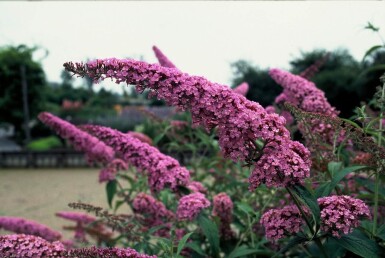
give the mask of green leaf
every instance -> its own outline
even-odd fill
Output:
[[[354,232],[348,235],[344,235],[340,238],[334,238],[334,239],[339,245],[343,247],[349,251],[366,258],[373,258],[380,257],[381,250],[377,243],[372,240],[371,240],[364,234],[358,230],[355,230]]]
[[[307,239],[300,236],[296,236],[290,240],[286,246],[285,246],[278,252],[273,256],[273,258],[277,256],[286,252],[297,245],[307,241]]]
[[[115,202],[115,206],[114,211],[116,212],[120,206],[124,203],[126,202],[123,200],[118,200]]]
[[[245,203],[241,203],[237,202],[236,205],[237,208],[242,211],[246,213],[247,214],[253,214],[254,212],[253,208],[249,205]]]
[[[355,181],[369,190],[374,193],[376,191],[374,191],[375,189],[374,182],[369,179],[361,178],[355,178]],[[383,199],[385,196],[385,189],[380,187],[379,190],[379,194]]]
[[[184,247],[188,239],[194,232],[191,232],[183,236],[181,240],[179,241],[177,249],[177,253],[176,255],[178,256]]]
[[[378,237],[385,241],[385,224],[384,224],[378,228],[377,231],[377,237]]]
[[[328,165],[328,170],[331,174],[333,178],[334,174],[342,168],[342,162],[329,162]]]
[[[191,243],[186,243],[185,247],[188,248],[192,249],[192,250],[201,255],[205,257],[206,257],[206,255],[201,248],[196,242],[189,242]]]
[[[384,47],[383,45],[377,45],[372,47],[367,51],[366,52],[362,60],[362,61],[365,60],[366,57],[370,55],[377,50],[381,48],[385,48]]]
[[[212,253],[213,257],[219,257],[219,250],[220,252],[219,243],[219,234],[217,225],[202,214],[201,213],[198,217],[198,223],[204,234],[208,240]]]
[[[320,219],[320,209],[316,198],[313,194],[308,191],[308,189],[301,185],[294,185],[293,188],[298,197],[307,205],[312,213],[314,218],[317,225],[319,225]]]
[[[107,197],[108,203],[110,208],[112,208],[112,203],[115,193],[116,195],[117,187],[117,181],[115,180],[111,180],[113,181],[109,181],[106,186]]]
[[[368,167],[366,166],[352,166],[343,169],[339,171],[332,173],[334,174],[331,182],[325,183],[319,186],[316,191],[316,196],[318,197],[329,196],[330,194],[337,185],[344,177],[350,173],[366,168]]]
[[[242,257],[248,255],[254,254],[254,257],[257,257],[262,255],[265,256],[271,256],[273,253],[269,251],[267,251],[256,249],[251,249],[246,246],[239,246],[239,247],[235,249],[231,252],[227,258],[231,258]]]

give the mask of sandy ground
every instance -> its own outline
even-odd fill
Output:
[[[108,207],[105,190],[105,184],[98,184],[98,175],[99,171],[95,169],[0,169],[0,216],[14,216],[21,217],[37,221],[63,233],[65,239],[73,235],[68,232],[63,232],[62,225],[72,225],[73,223],[57,217],[53,214],[58,211],[73,211],[66,205],[69,203],[79,201],[106,208]],[[123,213],[129,210],[123,207],[119,211]],[[0,230],[0,234],[10,233]]]

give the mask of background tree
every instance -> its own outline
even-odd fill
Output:
[[[24,133],[22,129],[24,116],[23,105],[21,67],[24,66],[26,83],[28,87],[27,92],[27,98],[29,109],[29,116],[31,119],[35,118],[38,113],[44,110],[47,85],[44,71],[42,68],[41,64],[33,60],[33,54],[38,48],[31,48],[24,45],[20,45],[18,46],[9,46],[0,48],[0,121],[10,123],[15,126],[16,138],[19,142],[23,139]]]

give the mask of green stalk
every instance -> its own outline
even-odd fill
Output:
[[[294,201],[295,203],[302,215],[305,220],[306,223],[310,230],[310,231],[314,238],[315,232],[311,224],[302,208],[300,203],[289,187],[286,187],[286,189]],[[324,257],[328,258],[328,256],[323,247],[322,243],[319,238],[315,238],[313,239],[316,244]]]
[[[377,228],[378,212],[378,208],[379,190],[380,178],[379,178],[381,167],[382,166],[378,166],[378,167],[375,179],[374,206],[374,215],[373,222],[372,235],[376,236],[377,232]],[[378,146],[381,147],[382,143],[382,121],[383,113],[383,109],[381,106],[381,110],[379,122],[379,129]],[[383,79],[384,84],[383,82],[381,97],[381,101],[384,101],[385,97],[385,79]]]

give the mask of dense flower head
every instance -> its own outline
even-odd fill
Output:
[[[332,233],[331,234],[336,237],[341,237],[341,234],[348,234],[352,232],[354,228],[359,226],[359,220],[364,217],[371,218],[369,208],[362,200],[356,199],[349,196],[340,196],[335,195],[317,199],[321,210],[321,231]]]
[[[131,136],[110,128],[99,126],[88,125],[80,127],[99,138],[114,149],[126,161],[137,168],[141,171],[146,171],[151,191],[156,192],[168,187],[176,191],[178,185],[186,186],[190,180],[190,172],[185,168],[181,166],[177,160],[161,153],[158,149]]]
[[[90,162],[100,162],[107,163],[113,159],[114,155],[114,151],[108,146],[96,138],[81,130],[72,124],[57,117],[47,112],[43,112],[38,115],[38,117],[41,121],[52,129],[63,138],[68,140],[75,148],[80,151],[85,152],[87,157]]]
[[[300,231],[302,225],[303,225],[304,221],[300,212],[297,207],[298,206],[293,205],[289,205],[279,209],[271,209],[263,214],[260,220],[260,224],[261,223],[265,229],[266,238],[275,241],[286,236],[292,235]]]
[[[91,61],[86,64],[78,63],[64,63],[66,69],[82,76],[87,75],[97,81],[109,78],[114,79],[116,83],[124,82],[136,85],[138,91],[142,91],[147,88],[151,90],[152,95],[164,100],[170,105],[176,106],[181,110],[191,110],[193,124],[202,124],[208,131],[216,126],[219,139],[219,144],[225,156],[235,161],[239,160],[254,161],[257,149],[254,143],[256,139],[261,139],[267,143],[275,142],[277,146],[282,145],[292,145],[289,132],[285,127],[285,119],[276,114],[268,114],[260,104],[248,100],[243,96],[235,92],[226,86],[210,82],[203,77],[191,76],[176,69],[165,68],[158,65],[132,60],[121,60],[112,58],[108,59]],[[302,156],[300,164],[309,164],[307,156]],[[290,157],[295,155],[294,150],[290,148],[286,151]],[[298,174],[307,175],[306,171]],[[281,175],[286,175],[282,170]],[[302,153],[307,155],[307,151]],[[283,179],[286,183],[288,180]]]
[[[243,96],[246,96],[249,90],[249,84],[245,82],[242,83],[234,88],[233,90],[234,92],[239,94]]]
[[[214,216],[218,216],[220,219],[220,235],[225,238],[228,239],[233,238],[231,237],[235,235],[231,229],[230,225],[232,221],[233,217],[233,203],[230,197],[225,193],[219,193],[213,197],[213,208],[212,215]]]
[[[160,65],[164,67],[172,68],[176,68],[176,67],[163,53],[160,49],[155,46],[153,46],[153,50],[158,60]]]
[[[267,186],[278,187],[283,187],[300,183],[306,178],[310,176],[311,159],[305,159],[302,157],[310,157],[310,152],[303,145],[297,142],[289,141],[291,142],[286,142],[280,145],[274,142],[268,143],[265,147],[265,151],[257,162],[249,178],[249,190],[252,191],[256,189],[259,185],[263,183]]]
[[[4,235],[0,236],[0,257],[26,258],[29,257],[62,257],[62,252],[66,252],[64,246],[61,242],[57,241],[51,243],[40,237],[31,235],[21,234],[15,234],[11,235]]]
[[[46,226],[35,221],[25,219],[17,217],[12,217],[0,216],[0,229],[2,229],[16,233],[21,234],[32,235],[41,237],[48,241],[54,241],[58,240],[62,237],[61,233],[54,230]]]
[[[177,211],[176,213],[178,220],[187,220],[191,221],[195,219],[203,209],[209,207],[210,205],[210,201],[206,199],[205,195],[201,193],[198,192],[183,196],[179,201]]]
[[[115,179],[116,177],[117,172],[120,170],[125,170],[128,168],[127,163],[120,159],[114,159],[105,167],[100,170],[99,177],[99,183],[111,181]]]
[[[143,222],[147,227],[151,227],[162,224],[171,220],[175,217],[174,213],[166,208],[164,204],[153,197],[144,193],[140,193],[136,195],[133,201],[133,209],[135,213],[144,216]]]
[[[68,250],[66,253],[67,257],[73,257],[92,258],[97,257],[120,258],[157,258],[157,256],[153,255],[148,255],[139,253],[135,250],[130,248],[119,248],[115,247],[111,248],[101,247],[90,247],[86,248],[81,248]]]

